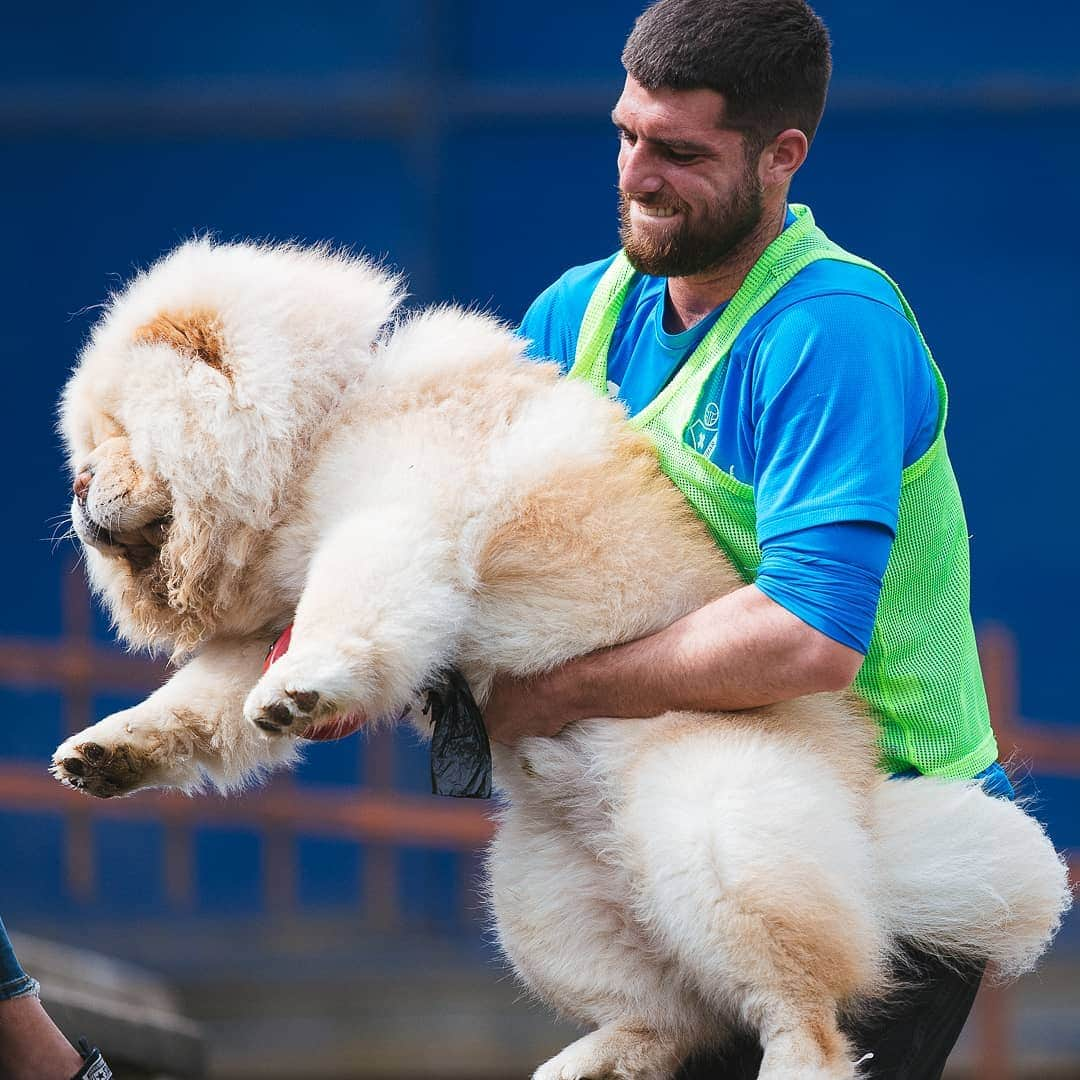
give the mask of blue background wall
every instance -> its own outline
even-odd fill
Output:
[[[192,233],[337,241],[384,256],[410,273],[418,302],[453,297],[517,319],[531,298],[569,265],[601,257],[615,247],[615,140],[606,116],[620,87],[619,49],[639,2],[511,4],[494,0],[412,0],[391,4],[267,2],[258,11],[199,0],[185,5],[25,5],[7,11],[0,41],[0,221],[6,257],[0,265],[0,350],[6,378],[4,563],[9,567],[0,622],[3,636],[53,636],[60,630],[60,577],[66,558],[44,539],[69,498],[53,425],[56,395],[101,298],[130,272]],[[1075,178],[1080,168],[1080,8],[1062,1],[968,3],[822,0],[816,5],[833,33],[836,75],[830,106],[810,161],[792,189],[836,240],[884,266],[903,284],[951,386],[950,443],[970,515],[976,620],[1003,620],[1020,638],[1024,712],[1046,724],[1073,726],[1078,569],[1072,552],[1080,273]],[[0,907],[7,915],[61,902],[58,822],[0,815]],[[209,835],[198,851],[200,888],[209,907],[257,903],[258,854],[249,835]],[[0,754],[44,762],[61,736],[59,695],[1,690]],[[111,825],[95,834],[121,904],[157,910],[161,893],[130,871],[160,843],[152,826]],[[350,902],[356,891],[335,870],[343,857],[359,876],[364,856],[312,844],[302,851],[302,896],[310,903]],[[1057,841],[1080,847],[1080,781],[1047,777],[1038,783]],[[421,853],[401,859],[400,873],[438,900],[458,879],[446,856]],[[356,742],[320,748],[302,775],[306,783],[356,779]],[[402,785],[423,787],[423,755],[405,748]]]

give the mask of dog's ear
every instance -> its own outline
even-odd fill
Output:
[[[162,312],[136,330],[134,341],[139,344],[163,344],[186,356],[196,359],[227,376],[229,371],[225,361],[225,345],[221,322],[216,313],[208,310],[194,310],[183,312]]]

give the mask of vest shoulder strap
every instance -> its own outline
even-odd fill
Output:
[[[733,345],[752,317],[771,301],[786,284],[813,262],[828,259],[865,267],[882,276],[894,290],[905,316],[919,337],[938,384],[941,405],[937,434],[943,430],[947,412],[947,390],[913,311],[896,282],[875,264],[852,254],[830,240],[816,224],[808,207],[794,203],[791,208],[797,220],[764,251],[718,320],[666,387],[632,421],[635,427],[646,427],[677,399],[694,396],[720,363],[724,363]],[[579,331],[574,363],[568,376],[584,380],[603,396],[607,391],[608,356],[616,324],[637,274],[624,253],[620,251],[593,290]]]

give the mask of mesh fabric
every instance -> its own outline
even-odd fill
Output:
[[[914,767],[924,774],[972,778],[997,757],[969,611],[969,552],[963,507],[945,445],[946,388],[913,313],[896,284],[878,268],[835,245],[817,228],[808,207],[792,206],[797,219],[765,251],[714,326],[659,395],[629,422],[654,439],[662,469],[683,493],[746,582],[753,582],[760,561],[753,488],[733,478],[691,447],[684,436],[708,383],[724,370],[733,344],[750,319],[805,267],[820,259],[834,259],[866,267],[882,275],[896,292],[906,317],[918,334],[938,385],[940,406],[936,437],[926,453],[902,471],[897,534],[885,573],[870,648],[854,684],[879,723],[881,766],[892,773]],[[571,376],[587,381],[600,394],[607,393],[607,357],[618,316],[636,273],[621,254],[600,279],[584,316]]]

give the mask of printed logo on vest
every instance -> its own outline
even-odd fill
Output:
[[[693,421],[687,429],[685,439],[696,451],[706,457],[710,457],[716,448],[718,437],[719,409],[715,402],[708,402],[702,416]]]

